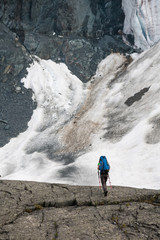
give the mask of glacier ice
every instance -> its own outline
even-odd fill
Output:
[[[124,11],[125,15],[124,27],[123,32],[126,34],[130,34],[134,35],[135,47],[143,49],[141,50],[145,50],[147,49],[155,43],[159,41],[160,37],[160,7],[159,0],[151,0],[153,1],[145,0],[122,0],[122,7]]]

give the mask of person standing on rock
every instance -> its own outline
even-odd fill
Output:
[[[106,156],[101,156],[98,163],[98,174],[99,176],[99,172],[100,170],[100,175],[102,187],[103,187],[104,195],[107,196],[107,192],[108,193],[106,184],[110,168],[110,166],[107,160]]]

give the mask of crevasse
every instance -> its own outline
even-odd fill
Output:
[[[122,7],[124,11],[125,15],[125,18],[123,32],[126,34],[130,34],[134,35],[134,43],[137,48],[142,48],[140,49],[145,50],[160,40],[160,1],[158,0],[122,0]]]

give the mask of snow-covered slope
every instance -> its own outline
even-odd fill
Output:
[[[122,7],[124,11],[125,15],[124,29],[123,30],[125,34],[133,34],[135,38],[135,46],[142,49],[143,50],[147,49],[159,40],[160,40],[160,1],[158,0],[122,0]]]
[[[26,132],[22,133],[16,138],[11,140],[9,144],[0,149],[1,163],[1,174],[4,179],[19,179],[87,185],[98,185],[97,168],[97,163],[100,155],[106,155],[111,165],[110,178],[113,184],[127,186],[154,188],[160,188],[160,166],[159,162],[160,152],[160,87],[159,83],[160,79],[159,75],[160,67],[160,43],[159,43],[146,52],[140,55],[127,67],[127,62],[129,59],[119,54],[112,54],[102,61],[99,65],[96,74],[88,84],[84,84],[78,79],[72,75],[64,64],[56,64],[50,60],[46,61],[37,58],[28,70],[28,76],[23,80],[25,87],[30,88],[34,91],[34,98],[37,102],[37,109],[35,110]]]

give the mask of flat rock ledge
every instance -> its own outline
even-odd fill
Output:
[[[104,197],[101,189],[95,186],[73,186],[61,184],[54,184],[34,182],[0,180],[0,240],[106,240],[110,239],[117,240],[134,239],[138,240],[149,239],[160,240],[160,190],[138,189],[134,188],[113,186],[112,189],[108,188],[108,196]]]

